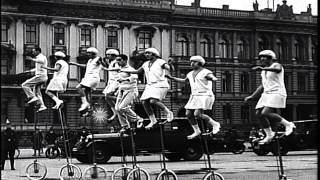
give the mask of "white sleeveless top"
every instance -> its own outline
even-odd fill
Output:
[[[210,70],[203,68],[195,77],[194,79],[193,74],[194,71],[189,72],[187,75],[191,88],[191,95],[208,95],[212,96],[214,95],[212,89],[212,81],[205,78],[208,74],[214,74]]]
[[[284,69],[281,65],[281,72],[278,73],[269,71],[262,70],[261,74],[262,80],[262,84],[264,89],[264,93],[269,94],[279,94],[283,96],[287,96],[284,80]],[[274,63],[269,66],[270,68],[274,68],[278,63]]]
[[[122,78],[132,77],[132,78],[136,80],[132,81],[124,81],[120,83],[119,88],[121,90],[137,90],[137,83],[138,75],[136,74],[132,74],[124,72],[119,72],[118,77],[119,75],[119,79]],[[124,66],[126,67],[121,67],[122,70],[134,71],[135,69],[132,67],[128,65]]]
[[[54,74],[53,78],[57,78],[65,80],[69,79],[68,78],[69,67],[68,63],[63,60],[59,60],[55,63],[55,67],[58,64],[62,65],[61,66],[60,70],[58,72],[54,72]]]
[[[119,79],[118,72],[116,71],[108,71],[108,82],[113,81],[117,81]],[[112,60],[114,61],[111,61],[108,67],[110,69],[118,69],[119,67],[118,62],[117,64],[117,60]]]
[[[147,85],[151,85],[155,87],[158,87],[169,88],[169,84],[167,78],[165,78],[165,69],[162,68],[163,65],[166,64],[166,61],[162,59],[157,59],[151,64],[150,65],[150,61],[146,61],[142,66],[143,70],[144,68],[145,76],[147,81]]]
[[[87,63],[86,68],[85,77],[83,78],[100,78],[100,75],[99,75],[102,65],[97,63],[100,57],[97,57],[93,59],[89,59]]]
[[[46,67],[47,67],[47,62],[48,64],[46,56],[44,56],[44,55],[40,53],[40,55],[39,53],[36,57],[36,59],[42,61],[39,63],[35,63],[35,70],[36,68],[35,75],[38,76],[47,76],[47,69],[41,68],[42,65]]]

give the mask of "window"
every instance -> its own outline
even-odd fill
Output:
[[[298,40],[295,40],[294,45],[294,54],[295,58],[298,62],[302,62],[306,60],[305,57],[305,47],[304,47],[302,42]]]
[[[278,39],[277,38],[276,46],[276,50],[278,54],[277,53],[277,58],[280,62],[284,62],[288,61],[288,55],[287,57],[288,53],[287,55],[288,51],[287,44],[285,41]]]
[[[249,113],[250,111],[249,106],[245,105],[243,106],[241,106],[241,111],[240,109],[241,113],[241,119],[243,123],[249,123]]]
[[[206,39],[202,39],[200,43],[200,55],[203,57],[210,57],[210,42],[209,40],[205,38]]]
[[[185,37],[180,37],[178,41],[178,44],[181,57],[182,56],[189,56],[189,42],[187,38]]]
[[[222,75],[222,92],[232,92],[232,78],[231,74],[227,71],[225,71]]]
[[[224,40],[220,40],[219,47],[219,56],[222,58],[227,58],[228,52],[227,42]]]
[[[37,25],[33,24],[26,24],[26,43],[29,44],[37,44],[38,42],[38,36]]]
[[[243,72],[240,76],[240,92],[245,93],[249,92],[249,83],[250,85],[249,74],[247,72]]]
[[[91,46],[91,28],[88,26],[83,26],[81,29],[80,46],[84,46],[87,47]]]
[[[260,51],[264,50],[269,49],[269,43],[266,37],[263,36],[259,38],[258,41],[258,50]]]
[[[113,48],[117,49],[118,47],[118,33],[117,29],[109,29],[107,32],[108,36],[107,34],[108,37],[107,42],[108,42],[107,47],[112,48]]]
[[[298,82],[297,80],[298,84],[298,92],[305,92],[307,91],[308,81],[308,74],[306,73],[298,73],[297,77],[298,79],[297,78]]]
[[[55,25],[54,26],[54,45],[64,45],[65,43],[65,28],[63,24],[57,24]]]
[[[3,58],[2,60],[1,58],[1,75],[5,75],[9,74],[9,63],[8,65],[9,61],[7,58]]]
[[[151,32],[147,31],[140,31],[138,37],[138,46],[139,50],[143,50],[148,48],[152,46],[151,39]]]
[[[312,61],[315,62],[313,63],[317,65],[318,64],[317,53],[317,45],[316,44],[312,44],[311,48],[312,52]]]
[[[1,28],[2,32],[1,37],[1,42],[8,42],[8,25],[5,23],[1,23]]]
[[[232,122],[232,106],[229,104],[225,105],[223,105],[223,118],[226,122],[226,124],[231,124]]]
[[[245,41],[241,40],[237,42],[237,55],[239,59],[249,59],[249,50],[248,45]]]

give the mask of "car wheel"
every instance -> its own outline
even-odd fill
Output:
[[[265,149],[254,149],[253,152],[259,156],[263,156],[267,155],[270,151]]]
[[[188,142],[185,147],[184,152],[183,150],[182,157],[186,160],[193,161],[198,160],[202,157],[203,153],[201,146],[201,144],[197,142]]]
[[[180,153],[174,153],[168,152],[170,153],[166,153],[164,156],[170,161],[178,161],[182,158],[182,154]]]
[[[234,149],[232,149],[232,152],[235,154],[242,154],[245,150],[246,147],[242,144],[238,144],[240,145],[235,145]]]
[[[285,146],[280,146],[280,150],[281,156],[283,156],[287,155],[288,151],[289,151],[288,148],[284,147]],[[275,146],[273,149],[272,147],[272,153],[274,156],[278,156],[279,155],[278,150]]]
[[[108,152],[104,146],[100,145],[96,145],[95,148],[95,161],[96,163],[100,163],[101,164],[106,163],[110,160],[111,156]],[[92,157],[93,158],[92,154],[93,156],[92,150],[92,146],[91,146],[89,147],[88,148],[87,155],[89,158],[90,162],[94,162],[93,161]]]

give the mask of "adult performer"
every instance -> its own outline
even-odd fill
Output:
[[[84,77],[81,81],[76,87],[77,90],[80,95],[80,96],[82,103],[81,108],[80,106],[79,111],[82,111],[88,108],[90,105],[87,98],[88,95],[91,90],[95,90],[98,85],[100,81],[100,75],[99,75],[102,65],[101,66],[102,58],[98,56],[98,51],[95,47],[91,47],[87,49],[87,52],[90,58],[87,63],[88,64],[80,64],[73,62],[68,63],[71,65],[75,65],[81,67],[86,68],[85,76]]]
[[[285,86],[284,81],[284,69],[282,65],[277,61],[276,56],[274,52],[270,50],[264,50],[259,53],[259,58],[261,61],[263,67],[259,66],[253,67],[252,69],[257,71],[261,71],[262,83],[256,90],[253,94],[245,98],[245,102],[256,97],[261,94],[261,96],[256,106],[256,114],[260,120],[262,126],[267,136],[258,143],[263,144],[269,143],[275,135],[275,132],[273,132],[270,125],[270,121],[279,122],[285,126],[285,134],[286,136],[290,135],[295,127],[294,123],[288,121],[276,113],[276,109],[282,108],[286,108],[286,99],[287,95]]]
[[[51,68],[44,66],[41,67],[48,70],[54,71],[54,73],[53,77],[50,82],[48,86],[47,85],[46,93],[56,104],[51,108],[54,109],[58,109],[63,103],[64,102],[57,97],[57,93],[61,92],[65,92],[67,87],[68,82],[68,78],[69,66],[65,59],[66,55],[63,52],[59,51],[54,54],[56,61],[54,68]]]
[[[203,57],[199,56],[193,56],[190,58],[191,66],[193,70],[188,73],[186,78],[182,79],[182,78],[173,77],[169,75],[167,75],[168,78],[176,81],[185,83],[189,81],[191,88],[191,94],[189,99],[185,107],[186,111],[186,115],[191,125],[194,132],[186,138],[192,139],[200,135],[201,133],[197,120],[200,119],[204,120],[212,126],[211,134],[216,134],[220,129],[220,123],[214,120],[210,117],[208,115],[204,114],[204,110],[211,110],[214,103],[215,97],[212,90],[212,82],[218,80],[209,69],[204,68],[205,61]]]
[[[110,107],[113,113],[113,114],[108,120],[110,121],[114,119],[118,115],[116,110],[115,112],[115,109],[116,93],[119,87],[118,76],[118,72],[116,71],[108,71],[108,80],[106,88],[103,90],[103,94],[105,95],[106,102]],[[108,60],[107,65],[108,63],[108,69],[119,69],[119,66],[117,61],[116,58],[119,54],[118,50],[114,49],[108,49],[106,52],[106,59]]]
[[[37,112],[39,112],[47,109],[47,108],[44,103],[41,91],[41,85],[45,83],[48,80],[47,71],[46,69],[41,68],[41,66],[47,66],[47,58],[41,52],[41,47],[37,47],[32,50],[33,55],[37,57],[33,58],[29,56],[26,57],[26,60],[30,60],[35,62],[35,68],[24,72],[35,72],[35,76],[27,80],[23,83],[22,84],[22,88],[27,96],[28,100],[29,99],[28,103],[33,103],[31,102],[39,101],[40,103],[40,107]],[[31,88],[31,87],[34,87],[34,93]]]
[[[146,112],[148,115],[151,122],[144,128],[148,129],[152,128],[157,122],[156,117],[155,119],[155,114],[152,108],[152,105],[156,105],[166,112],[167,116],[167,121],[170,122],[173,120],[173,112],[168,109],[161,101],[164,99],[169,88],[169,85],[167,80],[165,77],[166,70],[170,70],[170,66],[166,62],[166,61],[160,58],[160,55],[158,50],[154,48],[147,48],[145,51],[145,55],[147,60],[139,69],[135,70],[121,70],[122,72],[135,73],[140,73],[144,71],[147,82],[146,86],[143,93],[140,98],[142,102]]]

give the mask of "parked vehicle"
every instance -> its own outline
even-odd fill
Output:
[[[317,141],[317,135],[316,137],[317,131],[317,126],[318,120],[303,120],[299,121],[295,121],[296,128],[292,134],[290,136],[284,137],[280,139],[281,151],[281,155],[285,155],[290,151],[296,151],[308,149],[316,149]],[[253,150],[253,152],[260,156],[263,156],[269,154],[270,152],[274,155],[278,154],[276,147],[276,142],[274,141],[268,144],[263,145],[259,145],[259,140],[263,139],[265,135],[261,129],[259,134],[254,138],[253,137],[251,143]],[[285,127],[280,127],[280,131],[282,130],[283,132],[284,128]]]
[[[192,131],[190,126],[185,119],[178,119],[170,123],[165,124],[164,129],[164,136],[166,153],[165,156],[168,160],[174,161],[178,161],[182,159],[191,161],[198,160],[201,158],[204,152],[203,147],[203,142],[200,137],[188,141],[187,136],[192,133]],[[111,133],[107,134],[94,134],[95,141],[96,161],[98,163],[106,163],[113,156],[121,156],[120,138],[118,133]],[[135,135],[136,150],[138,154],[153,153],[157,153],[161,152],[159,127],[156,127],[151,130],[137,129]],[[80,162],[89,163],[92,161],[92,137],[90,134],[85,141],[79,141],[72,150],[73,157],[77,158]],[[221,139],[212,136],[208,140],[208,144],[210,153],[226,151],[237,153],[243,152],[243,141],[236,141],[237,145],[228,145]],[[130,155],[132,150],[129,136],[123,138],[124,154]],[[239,149],[238,145],[241,146]]]

